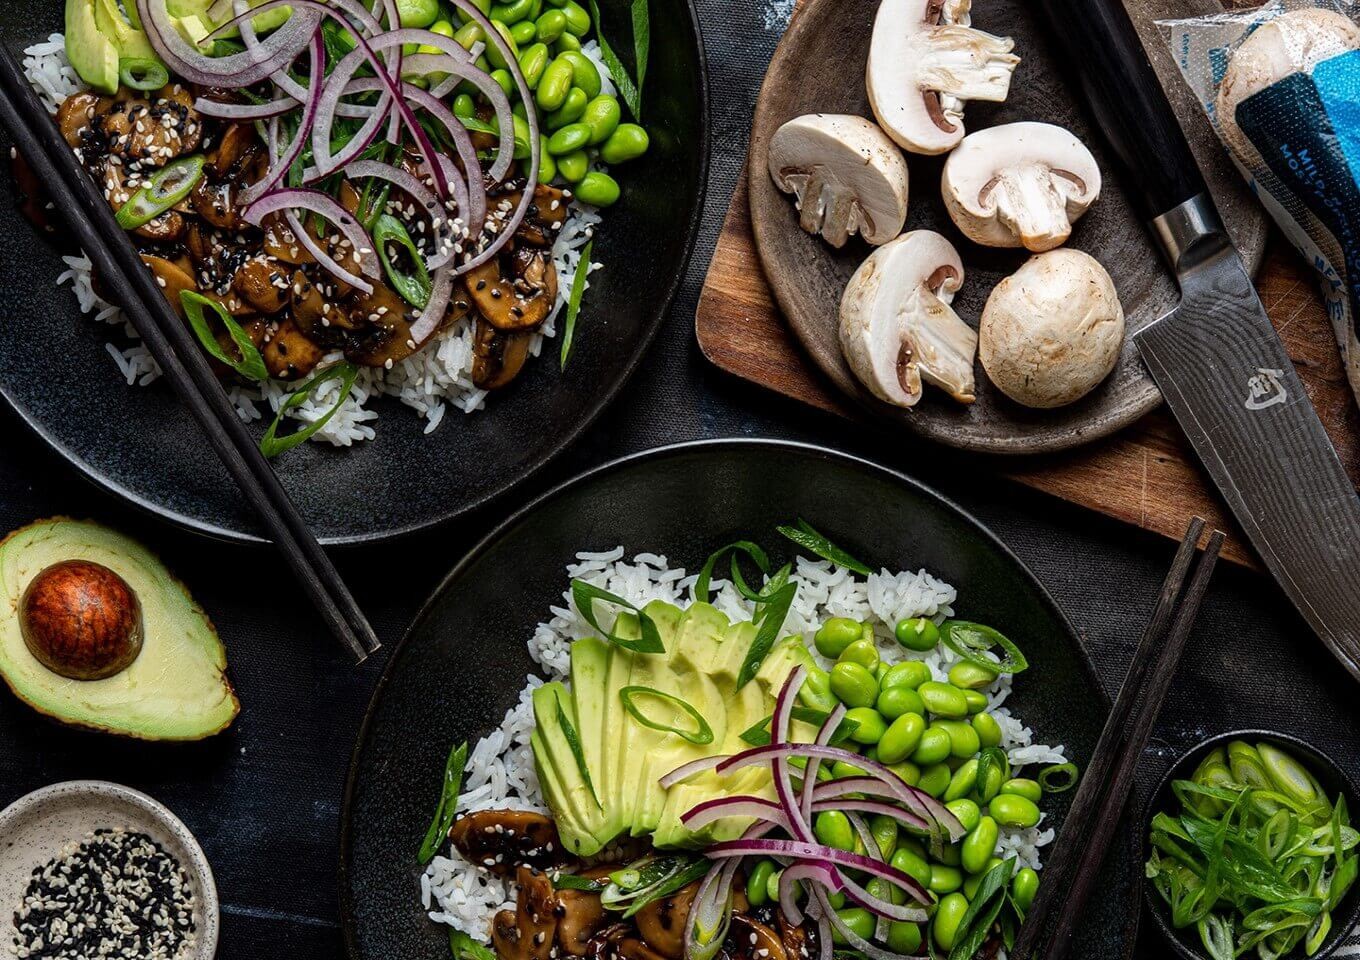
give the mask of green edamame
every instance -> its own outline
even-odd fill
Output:
[[[856,742],[867,745],[879,743],[886,731],[887,727],[882,717],[870,706],[852,708],[846,712],[846,717],[859,725],[851,735],[851,739]]]
[[[1004,794],[1020,796],[1036,804],[1040,801],[1043,791],[1041,786],[1037,781],[1026,778],[1014,778],[1006,781],[1001,787],[1000,793]]]
[[[550,60],[550,55],[547,45],[540,42],[527,47],[521,52],[518,62],[527,85],[531,90],[536,89]]]
[[[895,953],[906,955],[917,954],[922,942],[922,936],[918,925],[907,921],[894,921],[889,924],[886,941],[889,950]]]
[[[928,618],[918,617],[904,619],[897,624],[894,632],[898,641],[902,646],[915,651],[928,651],[935,648],[940,638],[938,627]]]
[[[600,95],[589,101],[581,121],[591,126],[591,145],[597,145],[604,142],[618,126],[621,118],[621,109],[617,99],[608,95]],[[846,643],[853,642],[859,638],[857,637]]]
[[[969,715],[977,714],[985,710],[989,703],[989,701],[985,694],[976,690],[964,689],[962,692],[964,696],[967,709]]]
[[[856,837],[852,826],[846,814],[839,811],[831,810],[818,813],[813,825],[815,836],[825,845],[848,851],[853,851]]]
[[[932,675],[928,666],[920,661],[909,660],[892,665],[885,673],[881,681],[881,686],[886,688],[903,687],[915,690],[923,683],[932,679]]]
[[[846,900],[844,893],[828,893],[828,902],[832,908],[838,910],[845,906]]]
[[[478,9],[484,16],[489,16],[492,3],[492,0],[472,0],[472,5]],[[461,9],[455,8],[454,11],[460,23],[470,22],[471,18]]]
[[[521,21],[510,28],[511,35],[517,44],[521,46],[532,43],[536,40],[536,27],[532,21]]]
[[[778,903],[778,889],[783,870],[781,869],[775,869],[769,876],[765,884],[767,899],[772,902]]]
[[[924,704],[916,690],[906,687],[895,687],[883,688],[880,679],[880,691],[876,704],[877,709],[886,719],[895,720],[908,713],[918,714],[924,717],[925,711]]]
[[[912,877],[924,886],[929,886],[932,868],[927,859],[906,845],[902,843],[890,859],[890,864],[896,869]]]
[[[1011,880],[1011,895],[1016,905],[1023,911],[1028,911],[1032,904],[1038,890],[1040,881],[1037,872],[1031,868],[1026,867],[1019,870]]]
[[[529,16],[533,6],[533,0],[513,0],[507,4],[495,3],[491,5],[489,16],[494,21],[498,21],[508,27],[515,25]]]
[[[864,769],[844,761],[837,761],[832,764],[832,772],[835,779],[840,779],[863,776],[867,773]]]
[[[971,718],[971,723],[979,738],[980,745],[984,748],[998,746],[1002,738],[1002,732],[999,724],[991,714],[985,713],[978,713]]]
[[[486,42],[486,35],[479,23],[468,21],[453,34],[453,39],[466,50],[470,50],[476,42]]]
[[[954,771],[949,785],[943,797],[947,803],[970,795],[974,790],[976,786],[979,764],[977,758],[971,758]]]
[[[960,848],[961,864],[964,870],[969,873],[980,873],[994,854],[999,837],[999,828],[996,820],[989,816],[980,817],[978,824],[963,840]]]
[[[872,673],[876,671],[880,663],[880,659],[875,645],[872,640],[861,639],[856,640],[845,647],[837,658],[837,662],[848,662],[857,663],[864,667]],[[625,124],[619,126],[605,143],[609,143],[619,131],[630,125]]]
[[[944,847],[937,858],[938,862],[951,867],[959,868],[961,865],[961,861],[959,845],[956,843],[947,845]]]
[[[491,71],[490,75],[508,96],[514,95],[515,87],[514,79],[508,70],[503,68]]]
[[[900,762],[913,755],[917,750],[926,728],[925,720],[920,714],[907,712],[902,714],[893,720],[877,742],[880,761],[891,764]]]
[[[799,692],[799,699],[805,706],[825,712],[830,712],[838,703],[831,690],[829,673],[817,667],[813,666],[808,669],[807,675]],[[583,168],[581,175],[583,177],[585,172]]]
[[[438,0],[397,0],[397,10],[402,27],[419,28],[427,28],[439,19],[439,5]]]
[[[949,756],[952,748],[952,744],[947,732],[936,727],[930,727],[925,730],[921,736],[916,749],[911,756],[912,761],[923,766],[939,764]]]
[[[453,103],[453,111],[456,116],[463,119],[469,119],[476,116],[476,106],[472,97],[469,94],[463,93],[456,96]]]
[[[512,57],[517,61],[519,56],[518,45],[511,34],[508,26],[501,22],[493,19],[491,22],[493,26],[501,36],[509,50]],[[485,55],[489,63],[493,68],[508,69],[508,64],[498,45],[493,42],[488,42],[485,51]]]
[[[586,36],[590,32],[591,20],[589,12],[574,0],[568,0],[558,8],[565,15],[567,32],[579,38]]]
[[[952,666],[948,673],[948,679],[951,684],[962,689],[978,690],[987,687],[996,681],[998,673],[981,666],[966,661],[962,661]]]
[[[530,130],[526,120],[521,116],[516,114],[512,116],[514,129],[515,145],[513,156],[515,160],[523,160],[529,157],[531,149],[530,145],[538,134]]]
[[[960,759],[974,757],[981,748],[979,735],[969,722],[961,720],[938,720],[932,726],[945,730],[951,741],[951,756]]]
[[[1036,826],[1040,819],[1040,811],[1036,804],[1027,798],[1011,794],[997,794],[988,805],[988,812],[998,823],[1009,827],[1026,828]]]
[[[917,787],[931,796],[937,798],[942,797],[950,782],[952,773],[946,763],[938,763],[924,768]]]
[[[832,668],[830,684],[832,692],[849,707],[869,707],[876,701],[878,693],[878,684],[872,673],[862,665],[852,662],[840,661]],[[584,120],[579,126],[587,126]]]
[[[456,31],[452,23],[447,20],[439,20],[429,27],[430,31],[441,36],[452,39],[455,35]],[[437,55],[443,53],[441,48],[426,44],[422,44],[417,49],[416,53]]]
[[[535,23],[536,33],[539,40],[546,43],[552,43],[561,37],[566,30],[566,16],[559,10],[554,9],[544,12]]]
[[[599,96],[602,86],[599,70],[591,60],[578,50],[565,50],[558,55],[573,65],[573,84],[584,90],[589,98],[593,99]],[[558,43],[579,42],[568,33],[559,38]]]
[[[569,92],[561,107],[556,111],[548,115],[545,122],[549,130],[555,130],[567,125],[578,121],[585,108],[587,101],[585,94],[579,88],[573,87]]]
[[[550,112],[559,109],[564,102],[573,84],[573,73],[571,64],[559,57],[546,66],[536,90],[535,101],[542,110]]]
[[[870,819],[869,829],[878,847],[882,860],[890,860],[896,850],[898,834],[898,825],[894,818],[883,815],[875,815]]]
[[[931,934],[937,946],[946,952],[952,949],[957,938],[958,929],[969,905],[967,899],[961,893],[951,892],[941,900],[932,919]]]
[[[821,655],[830,659],[837,659],[846,648],[861,638],[861,624],[857,621],[848,618],[834,617],[824,622],[814,634],[814,646]]]
[[[548,152],[556,156],[574,152],[585,147],[589,138],[589,128],[581,123],[574,123],[561,128],[550,135],[546,145]]]
[[[944,864],[936,863],[931,865],[931,879],[926,888],[934,893],[941,895],[951,894],[961,888],[963,880],[963,874],[958,868]]]
[[[557,172],[557,166],[552,156],[543,151],[540,155],[538,178],[538,182],[544,185],[548,185],[555,179]]]
[[[579,53],[582,49],[582,45],[581,40],[568,32],[564,32],[554,43],[554,51],[560,55],[564,53],[573,52]]]
[[[902,761],[902,762],[888,765],[890,770],[906,783],[909,786],[915,786],[919,783],[921,772],[920,767],[909,761]]]
[[[760,906],[769,901],[766,886],[770,878],[778,869],[774,861],[762,858],[751,871],[747,881],[746,891],[748,900],[752,906]]]
[[[975,829],[980,821],[981,815],[978,805],[970,799],[960,797],[946,802],[945,806],[959,821],[965,831],[970,832]]]
[[[949,684],[932,681],[928,681],[920,685],[917,689],[928,711],[936,716],[959,719],[967,716],[967,704],[961,690]]]
[[[872,938],[876,923],[875,916],[865,909],[857,907],[852,907],[836,910],[836,914],[849,929],[862,939],[868,940]],[[838,944],[844,945],[849,944],[843,934],[833,925],[832,931],[833,941]]]

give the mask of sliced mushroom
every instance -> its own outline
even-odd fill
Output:
[[[234,200],[235,187],[232,183],[216,181],[205,177],[198,182],[190,194],[189,200],[195,213],[205,221],[220,230],[231,232],[240,230],[244,224]]]
[[[1001,248],[1023,247],[1033,252],[1044,252],[1065,244],[1074,224],[1100,195],[1102,177],[1093,155],[1077,137],[1061,127],[1045,123],[1020,122],[990,128],[968,135],[952,153],[944,166],[942,183],[944,202],[956,226],[970,239],[982,245]]]
[[[1015,402],[1034,408],[1051,408],[1069,404],[1090,392],[1112,372],[1121,351],[1126,321],[1113,280],[1093,257],[1075,249],[1059,249],[1032,257],[1020,270],[997,285],[986,304],[980,324],[980,357],[989,379]]]
[[[296,325],[308,338],[323,346],[338,347],[343,344],[345,336],[360,329],[364,324],[356,326],[349,311],[336,306],[307,275],[303,270],[295,270],[288,289],[291,308],[290,313]]]
[[[768,164],[771,177],[780,190],[794,194],[802,228],[809,233],[820,234],[835,248],[843,247],[850,236],[858,232],[869,244],[882,245],[900,234],[907,214],[909,177],[907,165],[899,150],[880,128],[859,116],[826,114],[800,116],[783,124],[769,141]]]
[[[324,352],[312,340],[305,336],[290,317],[284,320],[272,334],[265,345],[262,354],[267,369],[271,377],[286,380],[293,380],[306,376],[312,372],[324,357]]]
[[[680,960],[684,953],[684,943],[687,923],[691,908],[700,884],[695,882],[666,897],[654,901],[646,906],[635,915],[635,921],[644,940],[655,950],[670,960]]]
[[[307,249],[301,244],[286,221],[279,215],[273,215],[264,222],[263,241],[263,248],[270,257],[288,264],[299,265],[313,263],[314,259]]]
[[[555,892],[560,906],[557,933],[558,947],[568,955],[580,957],[588,952],[590,940],[607,924],[608,916],[601,903],[599,892],[585,890],[559,889]],[[601,879],[609,874],[611,867],[597,867],[579,872],[581,876],[591,879]]]
[[[1007,98],[1012,74],[1020,61],[1012,52],[1015,42],[970,27],[971,0],[882,0],[875,19],[866,73],[868,96],[875,115],[885,132],[904,149],[919,154],[941,154],[949,151],[964,138],[963,110],[966,100],[1001,102]]]
[[[242,173],[252,165],[261,146],[253,126],[238,123],[229,125],[218,142],[216,147],[208,157],[207,166],[209,173],[218,180],[239,180]]]
[[[478,389],[491,390],[502,388],[515,379],[521,371],[528,358],[532,336],[531,332],[502,332],[479,316],[474,327],[474,356],[472,372],[473,383]]]
[[[635,934],[633,928],[627,924],[619,923],[605,929],[595,936],[588,945],[588,956],[595,960],[666,960],[665,956],[654,949],[645,941]]]
[[[512,271],[519,276],[514,280],[504,277],[500,258],[494,258],[464,275],[464,282],[469,296],[487,322],[499,330],[510,332],[531,330],[543,324],[557,298],[556,269],[548,260],[545,252],[534,251],[528,261],[518,261]]]
[[[515,874],[518,888],[517,907],[515,911],[504,910],[495,915],[492,925],[492,942],[501,960],[548,960],[553,955],[558,918],[558,906],[550,880],[545,873],[526,867],[520,867]]]
[[[528,811],[504,810],[484,810],[463,815],[455,823],[450,832],[450,838],[455,847],[471,862],[500,875],[511,875],[520,864],[542,869],[559,865],[565,860],[555,824],[548,816]]]
[[[86,133],[91,127],[101,98],[97,95],[87,92],[80,92],[67,97],[58,108],[57,122],[64,138],[70,147],[77,148],[83,145]]]
[[[290,295],[288,274],[279,266],[261,257],[257,257],[249,260],[236,271],[232,281],[232,289],[257,311],[267,314],[277,313],[288,304]]]
[[[158,285],[174,309],[183,317],[184,312],[180,295],[184,290],[197,292],[197,285],[192,275],[180,266],[162,257],[142,253],[141,259],[151,270]]]
[[[846,360],[858,379],[878,398],[895,405],[911,408],[922,398],[922,380],[945,389],[954,399],[968,404],[975,399],[973,367],[978,335],[959,318],[949,305],[964,281],[964,268],[956,251],[944,237],[931,231],[913,231],[876,250],[858,269],[845,289],[840,310],[840,338]]]
[[[790,960],[782,937],[769,926],[744,913],[734,913],[724,945],[728,960]],[[805,960],[800,956],[794,960]]]
[[[163,166],[172,160],[197,149],[202,139],[202,119],[192,108],[193,98],[183,86],[177,84],[164,88],[148,99],[142,99],[127,90],[122,91],[103,114],[96,112],[95,127],[107,142],[111,154],[126,162],[151,167]]]
[[[414,314],[408,304],[385,284],[375,283],[372,294],[364,295],[355,292],[349,312],[349,322],[353,331],[346,339],[343,349],[347,360],[363,366],[390,368],[416,352],[417,345],[411,337],[410,324]]]
[[[526,215],[515,235],[516,240],[536,246],[552,247],[557,233],[566,220],[569,202],[563,190],[540,184],[535,189],[533,202],[526,211]],[[503,198],[517,208],[523,194],[517,192]]]

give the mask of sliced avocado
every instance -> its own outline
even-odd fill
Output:
[[[725,636],[730,626],[728,618],[708,603],[694,603],[685,613],[675,649],[671,651],[671,659],[676,668],[710,676],[715,673],[722,649]]]
[[[749,620],[732,623],[724,636],[720,660],[715,664],[714,677],[729,695],[736,689],[736,682],[747,655],[759,628]]]
[[[0,544],[0,673],[15,695],[39,711],[65,723],[147,740],[199,740],[227,728],[239,711],[239,703],[225,675],[226,653],[210,621],[178,580],[149,551],[131,539],[93,523],[57,518],[37,522],[14,532]],[[140,651],[130,665],[103,680],[72,680],[44,666],[31,651],[21,623],[21,601],[29,585],[41,572],[76,561],[101,566],[119,575],[139,601],[142,627]]]
[[[539,749],[535,750],[536,762],[542,767],[550,767],[557,786],[558,804],[552,807],[554,814],[561,814],[579,828],[580,836],[573,838],[573,851],[580,856],[591,856],[604,845],[596,838],[603,820],[602,806],[592,778],[587,783],[563,722],[563,718],[579,733],[571,696],[560,682],[550,682],[538,687],[532,695],[536,732],[540,737]]]
[[[756,673],[755,679],[769,695],[776,696],[794,669],[799,666],[810,667],[816,664],[800,636],[787,637],[775,644]]]
[[[597,637],[589,637],[576,641],[571,648],[571,694],[583,751],[601,806],[601,822],[595,837],[602,845],[607,844],[621,829],[618,807],[609,801],[609,779],[606,775],[606,759],[611,757],[612,736],[608,736],[604,726],[606,687],[610,643]]]
[[[548,757],[547,749],[539,730],[535,729],[531,736],[530,741],[539,781],[545,800],[553,814],[560,839],[565,848],[579,856],[587,856],[599,849],[595,838],[576,817],[566,798],[566,791]]]
[[[168,0],[167,9],[176,17],[196,17],[206,23],[211,23],[212,19],[209,15],[209,9],[212,5],[212,0]],[[251,23],[257,34],[264,34],[274,31],[284,24],[292,16],[292,8],[288,6],[281,6],[266,11],[252,18]],[[219,34],[225,38],[235,38],[240,36],[239,26],[233,26]],[[262,5],[267,0],[250,0],[251,8]]]
[[[119,86],[119,52],[115,43],[101,31],[98,24],[94,0],[66,0],[65,13],[65,41],[67,57],[82,80],[98,92],[110,95],[116,94]]]
[[[114,43],[120,58],[158,59],[145,33],[133,25],[120,9],[116,0],[96,0],[95,13],[97,26],[102,33]]]

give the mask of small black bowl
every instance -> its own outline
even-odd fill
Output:
[[[1149,831],[1151,819],[1158,812],[1179,809],[1172,788],[1173,781],[1190,778],[1201,760],[1212,750],[1235,740],[1244,740],[1253,744],[1262,741],[1271,742],[1288,751],[1306,766],[1330,798],[1345,795],[1348,810],[1356,811],[1358,794],[1354,783],[1330,757],[1310,744],[1296,737],[1272,731],[1251,729],[1227,732],[1202,741],[1178,759],[1164,775],[1144,812],[1142,846],[1144,863],[1150,855]],[[1144,898],[1153,921],[1175,953],[1184,960],[1208,960],[1194,926],[1178,930],[1172,926],[1167,905],[1150,881],[1144,880]],[[1326,960],[1345,940],[1360,919],[1360,882],[1351,888],[1332,915],[1333,926],[1328,938],[1309,960]],[[1298,951],[1285,956],[1282,960],[1294,960],[1304,955]]]

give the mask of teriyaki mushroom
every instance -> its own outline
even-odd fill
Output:
[[[801,227],[810,234],[819,234],[836,249],[844,246],[850,236],[858,232],[871,246],[885,244],[901,233],[907,213],[909,178],[907,164],[895,144],[873,123],[854,115],[810,114],[785,122],[771,138],[768,154],[768,172],[779,190],[794,194]]]
[[[996,286],[983,312],[979,333],[980,359],[989,378],[1003,393],[1024,406],[1045,409],[1067,405],[1086,395],[1110,374],[1117,362],[1124,337],[1125,317],[1116,289],[1107,271],[1092,257],[1075,249],[1061,249],[1034,256],[1019,270]]]
[[[1013,54],[1014,41],[971,28],[971,0],[883,0],[876,15],[866,69],[867,94],[879,124],[894,141],[910,152],[929,155],[942,154],[954,148],[966,136],[963,121],[964,103],[971,100],[1002,102],[1007,98],[1012,75],[1021,59]]]
[[[946,208],[957,227],[969,239],[984,246],[1004,248],[1022,247],[1038,254],[1065,244],[1075,223],[1099,197],[1102,177],[1093,155],[1077,137],[1061,127],[1045,123],[1019,122],[987,129],[968,135],[946,160],[942,180],[942,190]]]
[[[938,232],[911,231],[875,251],[853,275],[843,295],[840,311],[840,338],[843,352],[854,374],[877,398],[901,407],[914,407],[922,397],[922,380],[946,390],[955,399],[966,404],[974,401],[974,361],[978,340],[976,332],[959,318],[949,305],[966,278],[957,250]]]

